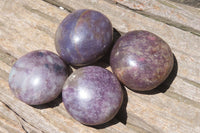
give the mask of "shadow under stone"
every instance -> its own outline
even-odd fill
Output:
[[[62,104],[62,94],[60,94],[56,99],[48,103],[40,105],[32,105],[32,107],[39,109],[53,108],[60,105],[61,102]]]

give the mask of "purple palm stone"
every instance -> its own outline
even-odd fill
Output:
[[[49,51],[43,50],[37,50],[39,51],[34,51],[27,54],[18,59],[12,68],[9,77],[9,85],[14,95],[22,101],[30,105],[37,105],[46,103],[51,101],[55,99],[61,92],[65,81],[68,75],[68,69],[69,69],[60,58],[60,57],[53,53]]]
[[[97,125],[102,124],[112,119],[116,114],[120,108],[121,105],[123,100],[123,94],[120,83],[119,82],[115,76],[109,71],[103,68],[95,66],[87,66],[89,67],[84,67],[79,69],[72,73],[66,81],[62,92],[63,101],[66,109],[73,118],[84,124],[89,125]]]
[[[108,18],[101,13],[93,10],[83,9],[82,10],[78,10],[68,15],[61,23],[58,28],[56,32],[55,43],[58,54],[62,57],[65,62],[74,66],[81,66],[89,64],[94,62],[101,58],[107,51],[108,49],[111,45],[113,36],[112,25]]]
[[[114,46],[111,53],[110,60],[110,64],[113,71],[120,81],[125,84],[128,88],[138,91],[145,91],[150,90],[158,86],[159,85],[167,78],[171,71],[173,67],[174,61],[173,55],[169,46],[169,45],[160,38],[154,34],[146,31],[132,31],[119,38],[119,39]]]

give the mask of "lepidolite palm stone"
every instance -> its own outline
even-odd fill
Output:
[[[55,43],[56,49],[58,53],[66,63],[67,63],[74,66],[81,66],[93,63],[94,62],[101,58],[108,50],[108,49],[111,45],[113,37],[112,25],[108,18],[104,15],[101,13],[97,11],[86,9],[81,9],[83,10],[78,10],[68,15],[61,23],[58,28],[56,32]]]
[[[14,95],[22,101],[30,105],[37,105],[46,103],[51,101],[55,99],[61,92],[65,81],[68,75],[68,69],[69,69],[60,58],[59,56],[49,51],[43,50],[37,50],[39,51],[34,51],[27,54],[18,59],[12,68],[9,77],[9,85]]]
[[[84,124],[89,125],[97,125],[102,124],[112,119],[116,114],[119,110],[123,100],[123,92],[120,84],[116,77],[109,71],[103,68],[95,66],[89,66],[87,67],[83,67],[77,70],[70,75],[66,81],[62,92],[63,101],[66,109],[73,118]]]
[[[171,71],[173,67],[174,61],[173,54],[168,44],[155,34],[145,31],[132,31],[119,38],[119,39],[114,46],[111,53],[110,60],[110,64],[113,71],[120,81],[129,88],[138,91],[145,91],[153,89],[159,85],[167,78]]]

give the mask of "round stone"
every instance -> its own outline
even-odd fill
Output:
[[[101,58],[107,51],[110,46],[111,46],[113,35],[112,25],[108,18],[101,13],[97,11],[86,9],[81,9],[83,10],[78,10],[68,15],[61,23],[58,28],[56,32],[55,43],[56,49],[58,53],[66,63],[70,64],[74,66],[81,66],[93,63],[94,62]]]
[[[39,51],[34,51],[27,54],[18,59],[11,69],[9,77],[9,85],[14,95],[22,101],[30,105],[38,105],[46,103],[51,101],[55,99],[61,92],[65,81],[68,75],[68,69],[69,69],[60,58],[60,57],[53,53],[49,51],[43,50],[37,50]]]
[[[102,124],[112,119],[116,114],[119,110],[123,100],[123,92],[120,84],[116,77],[109,71],[103,68],[95,66],[87,66],[89,67],[84,67],[79,69],[72,73],[66,81],[62,92],[63,101],[66,109],[73,118],[82,123],[88,125],[97,125]]]
[[[146,91],[151,90],[158,86],[159,85],[167,78],[171,71],[172,70],[174,61],[173,54],[168,44],[159,37],[156,35],[147,31],[143,31],[137,30],[139,31],[135,31],[129,32],[123,36],[119,38],[119,39],[114,46],[111,53],[110,60],[110,64],[112,69],[114,73],[122,83],[132,90],[141,91]]]

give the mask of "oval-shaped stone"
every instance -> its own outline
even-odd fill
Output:
[[[58,28],[56,32],[55,43],[56,49],[58,53],[66,63],[67,63],[74,66],[81,66],[93,63],[94,62],[101,58],[107,52],[109,47],[110,47],[112,42],[113,36],[112,24],[111,23],[107,17],[101,13],[97,11],[86,9],[81,9],[83,10],[78,10],[68,15],[61,23]]]
[[[63,101],[66,109],[73,118],[82,123],[88,125],[97,125],[102,124],[112,119],[116,114],[120,108],[121,105],[123,100],[123,92],[120,84],[116,77],[109,71],[103,68],[95,66],[87,66],[89,67],[84,67],[79,69],[72,73],[66,81],[62,92]]]
[[[51,101],[55,99],[61,92],[65,81],[68,75],[68,71],[69,67],[65,65],[63,61],[61,60],[59,56],[49,51],[43,50],[39,50],[28,53],[20,58],[19,58],[13,66],[10,72],[9,79],[9,85],[14,95],[22,101],[30,105],[38,105],[46,103]]]
[[[110,60],[110,64],[112,69],[114,73],[122,83],[132,90],[141,91],[145,91],[153,89],[159,85],[167,78],[171,71],[173,67],[174,61],[173,54],[168,44],[159,37],[156,35],[150,32],[146,31],[142,31],[138,30],[140,31],[135,31],[129,32],[123,36],[119,38],[113,48],[111,53]]]

